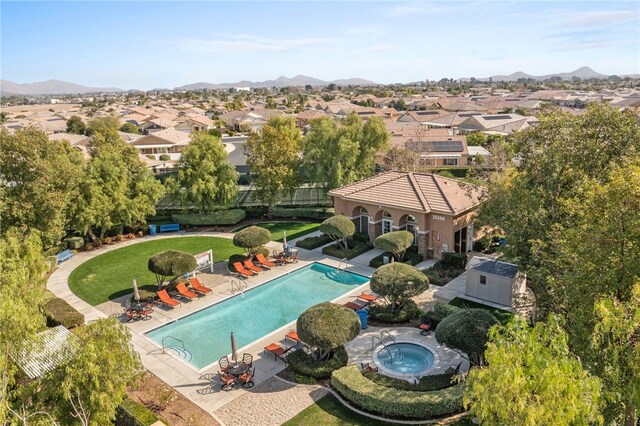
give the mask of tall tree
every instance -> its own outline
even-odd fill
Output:
[[[299,157],[301,144],[301,135],[295,124],[294,118],[289,117],[274,117],[269,120],[268,124],[264,126],[261,133],[253,133],[245,144],[245,151],[247,155],[247,164],[250,169],[255,187],[255,197],[268,206],[269,217],[273,208],[279,201],[282,194],[292,194],[299,184],[298,170],[300,163]]]
[[[567,336],[557,319],[551,316],[546,324],[541,322],[531,329],[523,319],[514,319],[506,326],[497,326],[491,329],[489,342],[485,352],[486,366],[473,368],[468,375],[464,403],[481,423],[500,426],[517,425],[529,426],[544,425],[568,426],[602,424],[602,417],[599,412],[601,397],[601,382],[584,371],[578,359],[570,354],[567,343]]]
[[[71,134],[75,134],[84,135],[86,131],[86,126],[82,119],[76,115],[72,115],[67,122],[67,127],[66,132]]]
[[[418,170],[420,163],[420,157],[416,152],[408,150],[404,148],[396,147],[391,147],[385,154],[383,158],[383,168],[386,170],[392,170],[414,172]]]
[[[91,136],[97,133],[107,133],[111,131],[117,131],[121,126],[120,122],[118,118],[112,115],[107,116],[95,118],[89,121],[86,131],[87,136]]]
[[[322,118],[310,121],[311,127],[302,144],[304,167],[308,179],[326,190],[330,190],[370,176],[375,170],[376,153],[385,151],[388,147],[389,135],[382,120],[376,117],[369,119],[365,124],[357,114],[350,114],[339,124],[330,118]]]
[[[100,238],[110,228],[117,225],[139,225],[145,223],[146,217],[155,213],[155,206],[163,193],[162,185],[140,159],[137,149],[123,141],[114,130],[105,130],[94,135],[90,148],[91,158],[87,166],[80,188],[78,204],[83,206],[76,214],[76,225],[93,239],[97,238],[92,227],[98,227]]]
[[[193,204],[197,207],[200,213],[205,214],[211,212],[214,208],[226,205],[234,201],[237,195],[237,186],[238,174],[233,165],[229,162],[227,153],[223,144],[220,139],[205,132],[198,132],[193,134],[191,142],[183,152],[177,167],[178,172],[176,178],[167,179],[166,186],[169,193],[175,198],[184,203]]]
[[[81,153],[71,147],[67,141],[50,141],[44,133],[33,128],[29,128],[10,134],[4,128],[1,132],[2,146],[0,150],[0,179],[3,189],[3,199],[1,208],[3,225],[0,229],[5,230],[12,226],[36,229],[42,233],[42,243],[48,247],[58,242],[70,225],[71,211],[78,207],[73,203],[81,177],[84,160]]]

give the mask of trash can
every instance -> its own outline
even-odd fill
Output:
[[[499,245],[502,246],[506,246],[506,238],[499,238],[498,241]]]
[[[156,236],[157,234],[157,226],[154,224],[149,224],[149,235],[152,236]]]
[[[368,311],[365,309],[361,309],[355,311],[358,316],[359,316],[361,323],[361,329],[365,329],[369,326],[367,325],[368,317]]]

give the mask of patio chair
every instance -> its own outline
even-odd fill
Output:
[[[417,327],[420,329],[420,334],[424,336],[430,335],[431,333],[431,322],[427,320],[423,319],[421,324]]]
[[[360,299],[366,302],[371,303],[377,301],[380,297],[381,296],[377,294],[372,292],[363,292],[355,298]]]
[[[218,373],[221,383],[221,388],[223,391],[227,391],[231,390],[236,382],[236,378],[232,375],[227,373],[219,372]]]
[[[343,305],[344,306],[350,309],[357,310],[365,309],[367,308],[369,304],[368,302],[364,302],[357,300],[356,300],[352,302],[348,302]]]
[[[458,375],[460,371],[460,369],[462,362],[461,362],[454,368],[451,366],[449,367],[445,370],[445,374]]]
[[[182,304],[178,301],[170,297],[166,290],[162,290],[158,291],[157,294],[160,300],[163,305],[167,305],[173,308],[174,308],[181,305]]]
[[[256,275],[256,273],[252,271],[248,270],[239,262],[234,262],[233,265],[236,270],[236,273],[242,276],[246,277],[250,277]]]
[[[368,372],[378,372],[378,367],[371,367],[369,363],[361,363],[361,371]]]
[[[275,249],[272,253],[272,256],[278,265],[282,265],[287,263],[287,255],[283,252],[277,252]]]
[[[299,337],[297,332],[295,331],[291,331],[285,336],[285,340],[287,339],[291,340],[296,343],[302,342],[301,341],[301,339]]]
[[[176,288],[178,292],[181,297],[184,297],[190,300],[193,300],[198,298],[197,294],[187,289],[184,283],[185,282],[182,282],[178,284]]]
[[[251,369],[253,370],[249,370],[238,377],[242,387],[245,388],[249,389],[253,387],[254,385],[253,378],[255,374],[255,368]]]
[[[287,365],[286,354],[294,348],[292,347],[286,348],[276,343],[272,343],[264,348],[264,351],[272,353],[274,356],[274,360],[280,359],[282,361]]]
[[[252,368],[253,357],[251,354],[245,353],[244,353],[242,357],[242,363],[248,365],[250,369],[251,366]]]
[[[204,295],[212,293],[212,289],[209,288],[202,285],[198,279],[194,277],[195,278],[190,278],[189,281],[192,287],[195,291],[200,293]]]
[[[244,266],[249,270],[257,273],[260,272],[264,272],[264,269],[253,264],[253,262],[249,259],[248,259],[244,261]]]
[[[296,250],[291,250],[288,255],[287,257],[287,261],[290,263],[297,263],[298,261],[298,251]]]
[[[270,267],[268,268],[275,267],[276,265],[276,263],[270,261],[265,258],[263,254],[259,253],[256,256],[258,263],[264,267]]]
[[[218,362],[221,371],[226,372],[230,364],[229,360],[227,356],[224,356],[220,358]]]

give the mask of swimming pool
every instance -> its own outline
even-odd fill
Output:
[[[311,306],[323,302],[333,300],[367,282],[369,278],[345,271],[336,272],[335,268],[317,262],[297,270],[214,305],[148,332],[146,336],[161,346],[163,338],[170,336],[182,340],[186,351],[186,356],[181,349],[176,350],[180,356],[198,369],[206,367],[231,352],[230,343],[230,333],[233,332],[239,349],[297,319],[302,312]],[[177,344],[174,340],[168,338],[166,344]]]

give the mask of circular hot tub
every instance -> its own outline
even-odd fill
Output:
[[[374,351],[373,358],[374,362],[382,373],[412,381],[423,375],[434,366],[437,360],[435,354],[427,347],[419,344],[406,342],[398,342],[400,343],[389,344],[376,347]]]

